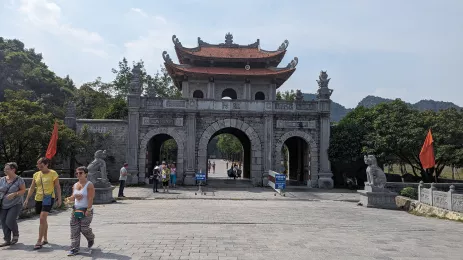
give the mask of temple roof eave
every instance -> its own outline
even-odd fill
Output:
[[[263,59],[261,60],[271,59],[275,57],[282,59],[289,44],[288,40],[284,41],[277,50],[271,51],[261,49],[259,39],[254,43],[247,45],[241,45],[233,43],[232,36],[231,34],[227,34],[225,43],[217,44],[210,44],[203,41],[198,36],[198,46],[193,48],[184,47],[175,35],[172,36],[172,40],[175,46],[176,53],[180,61],[182,56],[190,55],[195,57],[221,59]]]

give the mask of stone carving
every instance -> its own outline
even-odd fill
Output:
[[[181,42],[179,40],[176,36],[177,35],[173,35],[172,38],[172,42],[173,40],[174,45],[178,46],[182,46]],[[199,41],[199,36],[198,39]]]
[[[313,110],[315,109],[315,105],[313,103],[309,103],[303,102],[305,103],[297,103],[296,106],[296,110]]]
[[[285,40],[280,46],[278,49],[278,51],[282,51],[286,50],[289,44],[289,41],[287,40]]]
[[[286,103],[275,103],[275,109],[280,110],[292,110],[293,108],[293,103],[288,103],[284,102]]]
[[[233,109],[240,109],[240,103],[237,102],[233,102]]]
[[[172,59],[171,59],[169,54],[167,54],[167,51],[163,51],[162,55],[165,62],[168,63],[173,63]]]
[[[286,67],[286,68],[290,69],[294,69],[297,65],[298,63],[298,59],[297,57],[293,57],[295,58],[289,63],[288,64]]]
[[[104,187],[110,186],[107,176],[106,163],[104,159],[106,158],[106,150],[99,150],[95,152],[94,156],[94,160],[87,166],[88,170],[88,178],[91,182],[95,184],[95,187],[100,186],[106,186]]]
[[[186,104],[184,100],[167,100],[166,103],[166,107],[170,108],[174,107],[179,108],[185,108],[186,106]]]
[[[230,32],[226,34],[225,37],[225,43],[226,45],[230,45],[233,44],[233,36]]]
[[[227,110],[229,109],[229,103],[227,102],[222,102],[222,109]]]
[[[313,121],[295,121],[281,120],[277,120],[276,123],[276,127],[279,128],[298,128],[315,129],[316,127],[316,121],[312,120]]]
[[[386,183],[386,176],[381,168],[377,165],[377,161],[375,156],[373,155],[365,155],[364,158],[365,164],[369,165],[368,166],[366,170],[367,178],[368,182],[371,186],[380,188],[383,189]]]
[[[296,98],[295,96],[296,101],[303,101],[303,95],[301,91],[302,90],[297,89],[299,90],[296,90]]]
[[[326,71],[321,71],[319,76],[319,80],[317,80],[317,82],[319,86],[319,88],[317,92],[317,97],[320,99],[329,99],[333,91],[333,90],[328,88],[328,83],[329,85],[330,78],[328,78],[328,75]]]
[[[146,125],[163,126],[183,126],[183,118],[155,118],[143,117],[142,120],[142,125]]]
[[[69,117],[74,118],[76,117],[76,107],[75,103],[71,101],[67,104],[66,113],[65,117]]]
[[[146,105],[148,109],[158,108],[162,108],[163,103],[162,99],[148,99]]]
[[[138,64],[134,66],[134,67],[132,70],[132,76],[131,80],[129,84],[129,93],[132,94],[141,94],[141,86],[142,88],[141,79],[141,66]]]

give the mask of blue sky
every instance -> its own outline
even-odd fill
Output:
[[[348,107],[354,107],[365,95],[375,95],[390,98],[400,98],[413,103],[423,99],[450,101],[463,106],[463,87],[460,78],[463,67],[463,0],[434,1],[430,0],[367,0],[273,1],[249,0],[245,1],[193,0],[160,1],[84,0],[0,0],[0,36],[7,38],[18,38],[31,48],[43,54],[46,64],[60,76],[70,75],[78,85],[101,76],[105,81],[113,78],[111,71],[124,56],[131,60],[144,59],[148,72],[155,73],[162,63],[162,51],[166,50],[175,58],[171,37],[175,33],[184,46],[196,46],[198,36],[208,43],[223,43],[226,32],[232,32],[235,43],[248,44],[259,38],[263,49],[274,50],[286,39],[290,41],[287,54],[280,66],[285,66],[295,55],[300,59],[296,72],[280,89],[300,89],[304,92],[315,92],[317,88],[316,80],[320,70],[327,70],[331,78],[330,87],[334,89],[332,99]]]

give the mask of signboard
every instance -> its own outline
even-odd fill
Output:
[[[199,181],[206,181],[206,174],[204,173],[197,173],[196,176],[196,180]]]
[[[286,175],[275,172],[270,170],[269,173],[268,178],[268,182],[269,186],[273,188],[276,191],[280,193],[286,188]]]
[[[286,185],[286,175],[282,174],[275,174],[275,181],[274,186],[275,184],[275,189],[285,189]]]

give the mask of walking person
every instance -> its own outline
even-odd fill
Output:
[[[26,207],[31,196],[36,189],[35,200],[35,208],[36,214],[40,214],[39,236],[37,242],[34,247],[34,250],[42,249],[43,245],[48,244],[48,224],[47,220],[48,216],[51,211],[55,201],[56,196],[57,198],[57,202],[56,206],[60,207],[62,202],[61,193],[61,187],[59,181],[59,177],[56,171],[49,169],[50,159],[43,157],[37,161],[38,172],[34,173],[31,185],[24,203],[24,207]]]
[[[17,244],[19,237],[19,232],[17,220],[22,208],[23,200],[23,196],[26,190],[25,183],[23,179],[17,175],[18,165],[13,162],[5,163],[4,170],[6,176],[0,179],[0,216],[4,237],[4,242],[0,246],[1,247]]]
[[[172,187],[175,188],[176,186],[177,175],[176,174],[176,167],[174,163],[171,164],[170,173],[170,182]]]
[[[93,218],[93,209],[92,207],[95,194],[95,189],[93,183],[87,179],[88,173],[88,169],[83,166],[77,168],[75,174],[79,181],[73,185],[73,192],[71,196],[66,199],[69,201],[74,201],[74,204],[70,219],[71,239],[71,248],[68,252],[68,256],[72,256],[78,254],[80,247],[81,232],[88,241],[88,248],[91,248],[94,244],[95,236],[90,225]]]
[[[215,174],[215,166],[216,168],[215,160],[212,164],[213,174]]]
[[[128,174],[127,170],[128,166],[128,163],[124,163],[123,167],[120,170],[120,176],[119,178],[120,184],[119,188],[118,197],[125,197],[124,194],[124,190],[127,179]]]
[[[153,193],[159,192],[158,191],[158,186],[160,179],[160,167],[157,165],[156,165],[153,170]]]
[[[161,171],[161,177],[164,194],[165,193],[167,189],[167,194],[169,191],[169,187],[170,171],[167,167],[166,162],[164,161],[162,162]]]

